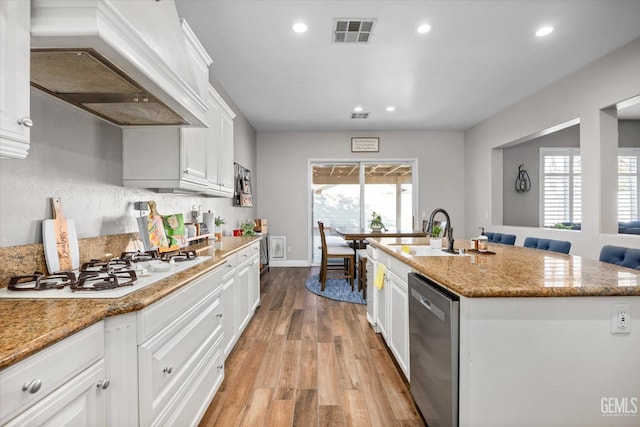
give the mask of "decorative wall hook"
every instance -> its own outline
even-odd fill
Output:
[[[521,164],[518,168],[518,175],[515,184],[515,188],[517,192],[521,193],[530,191],[531,187],[531,181],[527,171],[523,168],[524,164]]]

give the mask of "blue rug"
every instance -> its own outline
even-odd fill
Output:
[[[343,279],[328,278],[326,282],[324,291],[320,290],[321,286],[318,273],[309,277],[306,281],[305,286],[310,292],[330,299],[352,303],[361,304],[366,304],[366,300],[362,298],[362,292],[357,291],[357,284],[354,284],[354,291],[351,291],[351,286],[347,280]]]

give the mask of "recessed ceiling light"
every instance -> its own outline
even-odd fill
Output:
[[[356,112],[361,112],[363,111],[363,107],[359,106],[355,106],[357,107],[354,107],[353,111]]]
[[[292,28],[293,28],[294,31],[298,33],[303,33],[307,31],[307,25],[301,22],[294,24]]]
[[[395,111],[395,107],[393,106],[388,106],[386,109],[387,112],[391,112]]]
[[[417,28],[417,32],[421,34],[424,34],[430,31],[431,30],[431,26],[427,24],[422,24]]]
[[[554,31],[554,27],[550,26],[546,26],[538,29],[535,34],[538,37],[542,37],[548,35]]]

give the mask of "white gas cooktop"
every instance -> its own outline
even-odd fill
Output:
[[[13,291],[6,288],[0,288],[0,298],[12,298],[16,299],[33,298],[51,298],[55,299],[84,298],[94,299],[97,298],[119,298],[141,289],[163,279],[211,259],[209,256],[200,256],[194,259],[172,263],[156,260],[135,263],[132,267],[136,272],[137,278],[132,285],[97,291],[84,290],[78,291],[72,291],[68,286],[61,289],[33,290]]]

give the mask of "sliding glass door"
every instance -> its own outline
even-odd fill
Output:
[[[342,241],[333,230],[340,227],[348,227],[367,228],[372,212],[380,214],[385,227],[389,229],[414,229],[414,162],[361,161],[361,162],[310,162],[311,185],[312,263],[320,262],[320,241],[317,222],[322,221],[327,229],[327,243]]]

